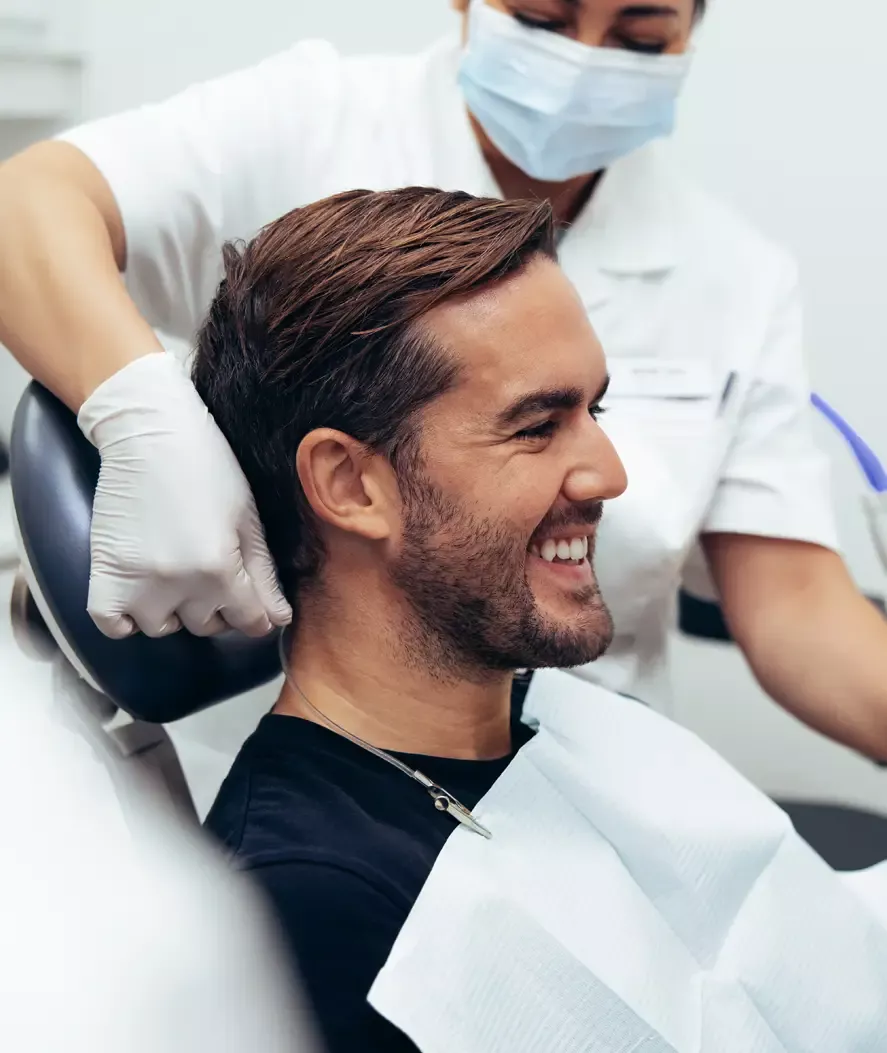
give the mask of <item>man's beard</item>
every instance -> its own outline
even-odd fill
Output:
[[[595,581],[572,595],[576,617],[556,619],[540,610],[526,577],[527,541],[515,528],[478,518],[423,479],[413,477],[405,490],[405,520],[401,549],[388,569],[393,582],[407,598],[414,618],[415,639],[403,640],[404,650],[441,674],[472,678],[524,668],[569,668],[596,660],[612,641],[613,624]],[[553,513],[542,527],[575,526],[591,527],[600,518],[600,505],[595,503]]]

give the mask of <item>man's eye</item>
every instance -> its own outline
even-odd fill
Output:
[[[553,419],[549,419],[531,427],[520,430],[513,437],[518,440],[525,441],[541,440],[551,438],[557,430],[559,422]],[[592,419],[597,420],[606,412],[606,407],[599,404],[595,404],[588,407],[588,412]]]
[[[567,24],[564,20],[536,18],[519,12],[515,12],[513,17],[518,22],[528,28],[533,29],[551,32],[561,32],[567,28]]]
[[[557,422],[553,420],[548,420],[539,424],[529,428],[523,429],[515,434],[513,438],[524,441],[540,440],[552,437],[556,430],[557,426]]]

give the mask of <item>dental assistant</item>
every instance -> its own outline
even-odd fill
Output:
[[[453,0],[465,20],[461,32],[418,55],[343,57],[325,41],[302,41],[259,65],[186,90],[168,101],[90,123],[28,150],[0,167],[0,338],[23,365],[70,406],[103,459],[94,515],[90,613],[106,634],[213,633],[229,625],[257,635],[289,620],[246,483],[227,445],[172,355],[162,355],[164,338],[191,341],[219,284],[223,242],[251,238],[260,227],[293,208],[355,186],[378,190],[417,183],[489,196],[550,198],[561,227],[560,257],[605,348],[612,380],[604,422],[628,470],[629,490],[609,507],[598,533],[596,566],[617,631],[610,654],[576,674],[657,705],[666,704],[666,641],[679,585],[720,596],[730,628],[766,692],[812,727],[875,758],[887,759],[887,626],[855,587],[836,549],[826,461],[811,439],[796,268],[787,254],[675,171],[666,140],[689,65],[688,47],[705,0],[639,4],[615,0]]]

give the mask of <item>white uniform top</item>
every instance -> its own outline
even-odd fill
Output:
[[[668,692],[663,668],[676,591],[681,583],[697,592],[708,588],[694,541],[702,531],[723,531],[798,539],[835,547],[827,465],[808,432],[808,392],[801,350],[801,319],[795,267],[788,256],[676,173],[663,145],[653,145],[613,165],[560,247],[561,262],[582,296],[607,354],[613,380],[605,426],[614,438],[628,470],[629,490],[609,507],[602,523],[595,565],[618,632],[610,653],[578,674],[660,705]],[[501,197],[472,132],[457,82],[459,43],[451,38],[416,56],[341,57],[328,42],[305,41],[255,67],[193,87],[165,102],[82,126],[64,136],[91,157],[110,183],[122,213],[128,245],[127,286],[142,312],[158,330],[190,341],[219,282],[221,247],[226,239],[250,239],[262,226],[295,207],[346,189],[425,185]]]

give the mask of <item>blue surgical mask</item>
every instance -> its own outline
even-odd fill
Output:
[[[677,98],[689,69],[689,55],[647,55],[616,49],[590,47],[547,31],[530,29],[481,0],[472,0],[469,17],[469,35],[458,76],[469,110],[501,154],[532,178],[556,182],[603,170],[619,158],[673,131]]]

